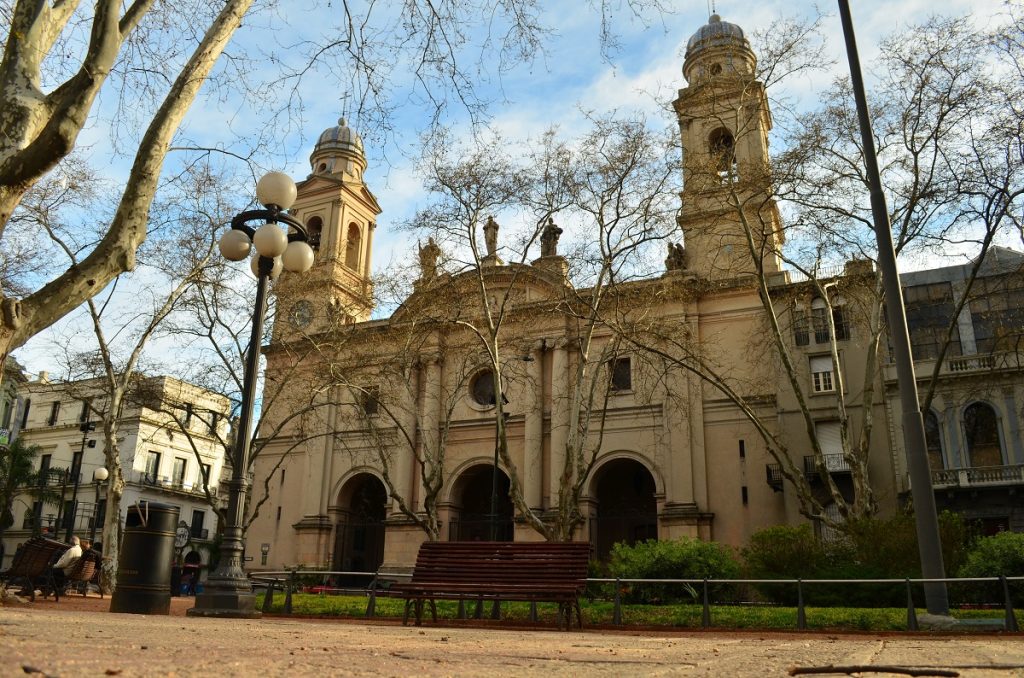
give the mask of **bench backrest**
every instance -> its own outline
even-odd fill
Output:
[[[87,581],[91,580],[95,572],[96,562],[90,558],[85,557],[81,557],[74,563],[70,572],[66,574],[66,578],[71,581]]]
[[[3,574],[8,576],[37,577],[45,573],[47,567],[61,554],[70,547],[64,543],[44,537],[33,537],[26,541],[16,553],[10,569]]]
[[[585,542],[426,542],[421,545],[412,577],[412,583],[435,582],[489,583],[534,585],[542,583],[573,584],[583,588],[588,572],[587,568],[591,550],[590,544]]]

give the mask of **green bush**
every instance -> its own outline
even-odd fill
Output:
[[[620,542],[613,547],[608,566],[609,577],[648,579],[678,579],[737,578],[740,571],[739,565],[732,551],[723,544],[687,538],[671,541],[644,541],[631,546]],[[693,587],[680,584],[638,584],[627,587],[626,600],[632,602],[657,603],[693,599],[698,592]],[[714,593],[716,600],[726,596],[726,587],[718,586]]]
[[[747,577],[755,579],[767,579],[820,578],[827,569],[829,562],[829,552],[827,546],[814,535],[809,525],[796,526],[774,526],[759,531],[753,534],[749,543],[741,552]],[[785,605],[795,605],[798,598],[795,585],[779,584],[759,584],[754,589],[765,599]]]
[[[749,578],[810,579],[890,579],[917,578],[921,575],[914,514],[901,512],[891,517],[864,519],[846,524],[845,534],[835,541],[823,542],[816,538],[808,525],[771,527],[755,533],[742,553]],[[823,606],[843,605],[869,607],[906,605],[906,589],[904,585],[863,584],[819,585],[812,584],[804,587],[804,603]],[[946,571],[953,574],[964,560],[968,542],[967,529],[958,514],[942,513],[939,520]],[[794,605],[797,597],[795,585],[757,585],[756,590],[768,600],[781,604]],[[918,589],[914,596],[922,595]]]
[[[1024,533],[1002,532],[995,535],[978,539],[968,554],[958,574],[962,577],[979,577],[1020,576],[1024,575]],[[1002,602],[1004,595],[1000,584],[980,584],[970,586],[968,592],[973,602]],[[1024,582],[1011,582],[1010,587],[1012,599],[1015,607],[1024,606]]]

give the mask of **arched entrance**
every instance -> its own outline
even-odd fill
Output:
[[[597,559],[606,560],[614,544],[620,542],[630,544],[649,539],[657,539],[657,506],[655,496],[656,484],[650,472],[639,462],[629,459],[615,459],[598,468],[592,487],[592,493],[596,508],[596,516],[591,519],[591,540]]]
[[[387,494],[385,486],[375,475],[365,473],[356,476],[345,483],[339,495],[339,505],[342,509],[335,531],[335,538],[332,569],[340,571],[359,572],[372,572],[377,570],[383,561],[385,532],[384,521],[386,514]],[[354,578],[351,583],[365,585],[365,578]]]
[[[499,469],[497,483],[496,518],[492,521],[491,511],[493,478],[491,465],[477,465],[465,470],[455,482],[452,493],[453,511],[449,529],[449,541],[488,541],[494,539],[500,541],[512,541],[514,532],[513,523],[513,507],[509,494],[510,483],[506,474]]]

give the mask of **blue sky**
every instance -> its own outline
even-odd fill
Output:
[[[650,18],[647,24],[630,16],[623,0],[613,18],[620,44],[605,60],[598,41],[599,19],[589,4],[565,0],[548,2],[543,21],[555,29],[534,61],[498,77],[492,64],[479,73],[485,95],[494,100],[491,122],[510,138],[525,139],[556,123],[568,134],[585,126],[581,108],[601,113],[612,109],[644,111],[650,120],[674,124],[660,107],[685,85],[681,72],[686,41],[709,17],[706,0],[676,0],[674,14]],[[413,242],[394,226],[410,216],[427,200],[409,157],[426,122],[424,107],[405,101],[395,109],[395,136],[386,144],[369,134],[365,142],[368,164],[365,178],[385,210],[378,222],[374,246],[374,271],[381,271],[392,262],[412,256]],[[343,107],[339,73],[314,72],[303,80],[298,91],[303,104],[300,116],[292,119],[258,160],[265,169],[280,169],[299,179],[309,173],[308,156],[320,131],[334,125]],[[983,25],[1000,5],[996,0],[858,0],[853,9],[862,59],[869,63],[881,36],[926,18],[929,13],[970,14]],[[322,38],[339,19],[336,8],[317,10],[303,0],[282,0],[265,14],[257,15],[238,32],[231,50],[257,50],[260,44],[283,45]],[[251,98],[230,97],[196,103],[184,125],[189,140],[212,145],[249,134],[262,122],[266,107]],[[724,20],[738,24],[749,33],[765,28],[778,16],[809,15],[816,11],[812,2],[773,0],[756,1],[719,0],[717,10]],[[823,26],[827,44],[837,61],[833,70],[789,83],[786,93],[805,106],[814,104],[816,92],[847,71],[838,16],[833,5],[825,4]],[[131,160],[105,154],[110,134],[100,115],[81,136],[93,161],[115,184],[122,183]],[[50,357],[51,330],[14,354],[32,371],[59,369]],[[448,123],[465,129],[465,116],[452,107]],[[75,313],[54,331],[67,333],[82,318]],[[273,75],[273,64],[257,63],[255,77]],[[350,125],[361,130],[359,116],[350,116]],[[170,172],[177,160],[172,154],[166,170]],[[292,58],[298,58],[298,50],[290,50]]]

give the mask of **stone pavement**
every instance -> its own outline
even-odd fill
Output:
[[[705,676],[785,676],[790,666],[859,665],[953,668],[968,677],[1024,677],[1024,635],[956,636],[698,632],[635,632],[528,630],[516,628],[403,627],[399,624],[269,618],[258,620],[223,620],[178,616],[192,602],[175,598],[171,617],[102,613],[110,600],[87,607],[70,598],[24,606],[0,608],[0,675],[97,676],[382,676],[615,676],[682,675]]]

